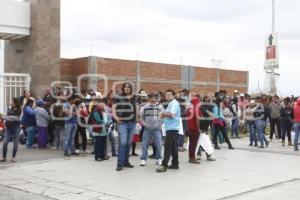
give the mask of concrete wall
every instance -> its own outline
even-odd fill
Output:
[[[4,41],[2,40],[0,40],[0,97],[4,97]],[[3,113],[4,111],[4,101],[3,99],[5,98],[1,98],[0,101],[0,113]]]
[[[97,65],[93,67],[97,74],[102,74],[108,77],[108,86],[110,90],[114,83],[122,81],[130,81],[136,84],[137,64],[139,64],[140,70],[140,88],[144,89],[148,92],[155,91],[164,91],[170,88],[176,90],[180,90],[184,84],[182,84],[185,77],[181,74],[185,72],[185,68],[179,65],[167,64],[148,62],[107,58],[98,58],[96,60]],[[191,82],[190,86],[192,91],[203,95],[212,94],[217,90],[217,69],[193,66],[189,66],[191,75]],[[247,93],[248,89],[248,71],[219,70],[219,88],[227,90],[230,95],[236,89],[242,92]],[[77,77],[83,73],[92,72],[89,68],[89,60],[96,57],[85,57],[87,58],[67,59],[61,59],[61,79],[71,81],[76,87],[77,83]],[[103,81],[99,81],[97,84],[99,90],[103,93]]]
[[[31,89],[35,96],[40,96],[43,94],[45,89],[51,85],[52,81],[60,80],[60,0],[29,0],[31,5],[31,34],[28,38],[19,40],[7,41],[5,44],[5,72],[18,73],[30,73],[32,78]]]

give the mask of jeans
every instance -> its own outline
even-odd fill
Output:
[[[119,141],[118,154],[118,161],[117,165],[119,166],[123,166],[128,163],[129,163],[129,154],[131,146],[132,140],[133,142],[133,138],[135,131],[136,123],[134,122],[123,122],[120,124],[118,124]]]
[[[238,129],[239,121],[238,117],[234,117],[232,120],[231,131],[231,136],[234,137],[238,137]]]
[[[271,118],[270,121],[270,139],[273,139],[273,135],[275,130],[275,124],[277,128],[278,139],[281,139],[281,121],[278,117],[278,119]]]
[[[254,142],[255,146],[257,146],[257,138],[255,128],[255,121],[247,121],[247,129],[249,133],[250,145],[253,145]]]
[[[3,159],[6,159],[7,153],[7,147],[9,142],[11,138],[11,136],[14,136],[14,145],[12,157],[15,159],[18,148],[19,140],[20,128],[19,126],[15,126],[17,127],[7,128],[5,131],[4,141],[3,144]]]
[[[300,129],[300,123],[295,122],[294,125],[295,134],[294,143],[294,149],[297,150],[298,150],[298,144]]]
[[[226,127],[222,126],[218,124],[214,124],[214,135],[213,139],[215,147],[216,148],[220,147],[218,145],[217,137],[220,132],[223,137],[225,141],[228,145],[229,149],[230,147],[231,149],[232,145],[227,135],[227,131]]]
[[[75,136],[77,128],[77,124],[75,123],[66,123],[65,126],[65,133],[64,148],[65,153],[75,152],[75,144],[74,146],[75,140]]]
[[[164,158],[162,162],[162,165],[166,167],[168,167],[169,159],[170,161],[170,157],[172,154],[172,164],[173,166],[177,166],[179,165],[178,156],[178,130],[169,130],[167,131],[166,132],[166,136],[164,144]]]
[[[264,132],[264,130],[266,126],[266,121],[259,119],[255,121],[255,126],[258,133],[258,139],[263,147],[265,141],[266,145],[268,142],[266,139]]]
[[[85,127],[83,127],[79,125],[78,124],[77,129],[75,136],[75,148],[79,150],[80,149],[79,138],[79,134],[81,135],[82,141],[82,150],[85,151],[87,146],[87,138],[86,131]]]
[[[26,127],[27,137],[27,147],[30,148],[32,147],[34,139],[34,137],[36,134],[36,126],[28,126],[30,127]]]
[[[109,132],[109,136],[108,137],[111,143],[111,151],[112,155],[116,155],[115,138],[113,134],[113,130],[110,130]]]
[[[161,150],[162,138],[161,131],[156,131],[144,130],[143,135],[142,153],[141,160],[147,160],[148,154],[148,149],[150,137],[153,136],[154,138],[155,145],[156,149],[156,160],[161,159]]]
[[[54,131],[53,129],[54,135],[54,147],[57,149],[63,149],[64,145],[65,133],[65,127],[63,126],[58,125],[54,125]]]
[[[293,125],[291,121],[287,120],[282,120],[282,139],[283,143],[285,140],[286,134],[288,138],[289,143],[290,141],[291,143],[291,130]]]

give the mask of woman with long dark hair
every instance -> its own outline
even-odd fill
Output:
[[[107,113],[107,120],[108,118],[107,126],[108,138],[111,143],[111,151],[112,157],[117,157],[116,148],[116,141],[113,133],[116,127],[116,124],[112,116],[112,107],[114,100],[114,94],[113,90],[111,90],[104,99],[105,105],[105,109]],[[107,154],[107,147],[105,151],[106,157],[110,157]]]
[[[3,147],[3,156],[2,160],[3,162],[6,161],[7,153],[7,147],[10,140],[13,135],[14,141],[13,139],[14,145],[12,156],[12,162],[15,162],[15,160],[18,148],[19,141],[20,127],[20,117],[22,113],[21,104],[19,99],[17,98],[13,98],[11,106],[9,107],[7,111],[7,115],[5,118],[5,124],[6,128],[5,133]]]
[[[116,97],[113,106],[112,105],[113,116],[117,123],[119,138],[118,157],[118,161],[116,170],[121,171],[125,167],[129,168],[133,168],[134,166],[130,164],[129,159],[129,154],[135,130],[137,118],[136,98],[133,94],[133,89],[131,83],[124,83],[122,86],[122,94]]]

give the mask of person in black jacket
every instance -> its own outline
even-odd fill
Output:
[[[17,153],[18,148],[20,131],[20,127],[21,123],[20,122],[20,118],[22,111],[21,104],[18,98],[14,98],[13,101],[12,105],[8,108],[7,112],[7,116],[5,118],[5,124],[6,128],[5,133],[3,147],[3,157],[1,161],[4,162],[6,161],[7,151],[7,147],[10,140],[13,135],[14,139],[14,145],[12,157],[12,162],[15,162],[15,158]]]
[[[281,122],[282,132],[282,146],[285,146],[285,138],[286,134],[288,138],[288,145],[291,146],[292,146],[291,137],[291,131],[293,124],[293,108],[292,103],[290,99],[291,98],[285,98],[284,101],[284,106],[280,111]]]

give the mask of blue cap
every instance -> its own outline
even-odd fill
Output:
[[[43,106],[44,105],[44,101],[40,99],[36,101],[36,105],[39,106]]]

